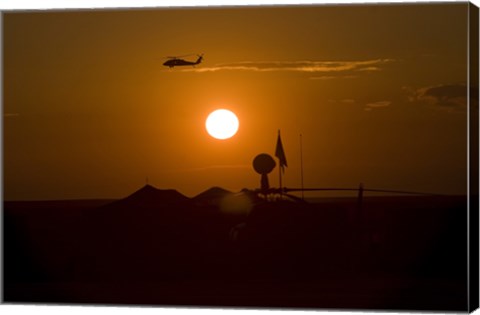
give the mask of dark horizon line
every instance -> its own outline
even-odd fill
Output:
[[[435,196],[467,196],[467,193],[462,194],[462,193],[449,194],[443,193],[433,193],[395,190],[373,189],[362,188],[362,192],[384,193],[382,194],[391,193],[398,195],[386,195],[380,196],[376,195],[364,196],[365,197],[393,197],[401,195]],[[132,194],[127,195],[127,196],[115,198],[80,198],[38,199],[14,199],[8,200],[1,198],[3,202],[52,202],[71,201],[69,202],[78,201],[115,201],[124,199]],[[306,192],[311,191],[355,191],[359,191],[360,187],[354,188],[298,188],[283,187],[282,189],[278,188],[269,188],[273,192],[298,192],[302,191]],[[141,189],[147,186],[150,186],[161,191],[174,190],[189,199],[193,199],[197,196],[213,188],[218,188],[223,189],[230,193],[235,194],[241,193],[242,191],[247,190],[253,192],[262,192],[259,188],[252,189],[244,188],[237,192],[232,192],[219,186],[213,186],[199,193],[192,197],[189,197],[180,192],[176,189],[172,188],[160,189],[148,183],[141,187]],[[356,195],[348,196],[343,195],[339,196],[306,197],[306,199],[315,198],[315,199],[322,198],[356,198]],[[133,193],[139,190],[139,189],[132,192]]]

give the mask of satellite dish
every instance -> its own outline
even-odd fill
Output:
[[[267,154],[263,153],[256,156],[253,161],[253,167],[256,172],[260,174],[267,174],[269,173],[275,168],[276,164],[275,160],[269,155]]]
[[[268,176],[266,175],[269,173],[275,168],[276,164],[275,160],[269,155],[264,153],[263,153],[256,156],[253,161],[253,167],[256,172],[260,174],[261,174],[261,179],[260,183],[262,192],[266,195],[268,194],[269,188]]]

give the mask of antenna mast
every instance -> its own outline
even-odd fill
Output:
[[[300,134],[300,154],[301,172],[301,178],[302,200],[304,200],[304,187],[303,170],[303,153],[302,138],[302,134]]]

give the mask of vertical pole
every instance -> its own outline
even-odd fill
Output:
[[[300,134],[300,147],[301,171],[301,182],[302,196],[302,200],[304,200],[304,188],[303,171],[303,156],[302,139],[302,134]]]
[[[281,199],[283,198],[282,183],[282,171],[281,162],[279,158],[279,179],[280,195]]]
[[[364,188],[363,183],[360,183],[358,191],[358,198],[357,203],[358,215],[360,220],[363,220],[362,215],[363,217],[362,212],[363,194],[363,190]]]
[[[261,174],[261,190],[266,196],[268,193],[269,187],[269,183],[267,174],[266,173],[262,173],[264,174]]]

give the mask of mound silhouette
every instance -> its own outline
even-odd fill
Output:
[[[108,208],[146,209],[156,209],[167,206],[186,206],[190,203],[190,199],[177,191],[173,189],[167,189],[165,190],[159,189],[147,184],[130,195],[120,200],[118,200],[106,206]]]
[[[168,221],[175,217],[181,216],[192,207],[192,203],[190,199],[177,191],[173,189],[168,189],[164,190],[156,188],[150,185],[146,185],[124,198],[100,207],[95,211],[91,213],[101,230],[107,224],[131,224],[135,223],[141,225],[147,225],[153,222],[164,221]]]
[[[192,199],[193,202],[197,205],[218,205],[219,202],[224,198],[229,195],[233,194],[233,193],[229,191],[222,188],[218,187],[215,186],[199,194],[193,198]]]
[[[153,204],[158,203],[177,204],[186,203],[190,201],[190,199],[177,191],[173,189],[168,189],[164,190],[158,189],[148,184],[143,187],[122,200],[121,201],[122,203],[135,204]]]

